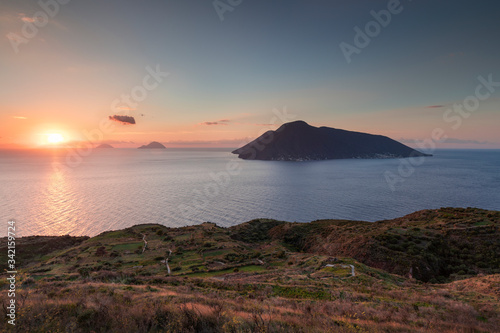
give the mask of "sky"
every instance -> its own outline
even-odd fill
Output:
[[[500,5],[499,1],[363,0],[289,0],[285,1],[245,0],[194,1],[152,0],[136,1],[0,0],[0,148],[43,147],[107,142],[117,147],[136,147],[154,140],[171,147],[238,147],[270,129],[275,129],[285,121],[303,120],[314,126],[324,126],[385,135],[414,147],[420,141],[431,142],[439,148],[500,148]]]

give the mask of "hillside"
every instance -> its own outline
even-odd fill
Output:
[[[297,223],[260,219],[224,229],[212,223],[180,228],[170,228],[156,224],[136,226],[122,230],[106,232],[94,237],[28,237],[18,240],[18,300],[24,303],[18,307],[18,332],[66,331],[70,326],[73,332],[201,332],[326,332],[409,332],[467,331],[492,332],[500,325],[500,281],[498,258],[500,212],[471,209],[443,209],[417,212],[398,219],[373,223],[331,220]],[[6,263],[5,237],[0,243],[0,262]],[[1,298],[6,303],[6,282],[3,277]],[[450,271],[441,271],[442,264],[450,264]],[[452,252],[459,248],[464,250],[457,255]],[[413,266],[413,279],[407,274]]]
[[[500,274],[500,213],[476,209],[443,208],[439,210],[429,210],[417,212],[397,219],[372,223],[368,222],[336,221],[330,220],[316,221],[308,224],[286,223],[269,230],[267,234],[297,250],[327,255],[346,256],[354,258],[368,265],[389,271],[396,274],[413,277],[422,281],[445,282],[478,274]]]
[[[233,151],[239,158],[253,160],[269,160],[292,161],[364,158],[368,159],[381,158],[396,158],[429,156],[387,137],[326,127],[313,127],[302,120],[284,124],[275,131],[268,131],[253,141],[242,147]]]

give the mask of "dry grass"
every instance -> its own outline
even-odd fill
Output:
[[[436,286],[428,285],[407,285],[395,290],[381,288],[360,292],[362,286],[358,283],[345,284],[342,289],[332,290],[332,294],[337,295],[333,300],[298,299],[275,296],[264,293],[250,296],[236,291],[239,287],[226,281],[219,290],[212,285],[200,286],[199,280],[183,279],[184,284],[178,286],[160,285],[134,285],[85,282],[38,282],[21,288],[20,293],[25,295],[23,304],[18,304],[16,332],[243,332],[495,332],[500,325],[498,297],[473,289],[474,284],[483,287],[486,282],[495,285],[500,281],[500,276],[491,276],[464,281],[470,288],[467,294],[457,290],[457,283]],[[4,314],[1,321],[5,331],[9,330]],[[5,304],[5,292],[1,301]]]

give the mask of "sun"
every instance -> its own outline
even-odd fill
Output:
[[[48,134],[47,141],[52,144],[60,143],[64,141],[64,138],[61,134],[57,133],[51,133],[53,134]]]

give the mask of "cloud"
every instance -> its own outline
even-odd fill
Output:
[[[32,17],[23,16],[22,18],[21,16],[21,20],[24,22],[34,23],[36,20]]]
[[[21,116],[13,116],[14,119],[20,119],[24,120],[28,118],[27,117]]]
[[[115,121],[119,122],[126,125],[127,124],[136,124],[134,117],[130,116],[122,115],[112,115],[114,116],[109,116],[109,119]]]
[[[34,16],[29,16],[24,13],[18,13],[17,15],[18,19],[19,19],[26,23],[32,23],[36,24],[38,20],[39,21],[45,21],[41,17],[36,15],[36,12]],[[62,24],[53,18],[48,19],[49,24],[50,24],[62,30],[68,30],[67,27]],[[4,17],[0,17],[0,19],[2,18]]]
[[[211,122],[210,121],[201,123],[200,125],[228,125],[229,122],[230,124],[230,120],[226,119],[224,119],[220,120]]]
[[[205,122],[201,123],[201,125],[227,125],[226,123],[212,122]]]
[[[429,106],[424,107],[426,108],[442,108],[446,106],[444,105],[433,105]]]

